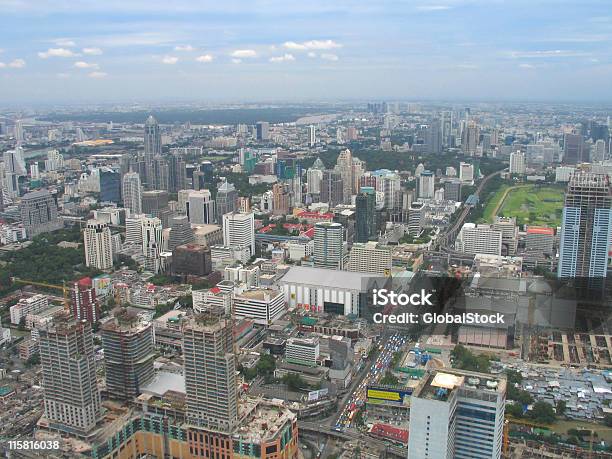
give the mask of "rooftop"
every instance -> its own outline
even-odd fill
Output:
[[[280,283],[293,283],[306,284],[327,287],[360,290],[365,290],[365,286],[362,285],[364,280],[373,276],[371,274],[327,269],[296,266],[292,266],[281,280]]]

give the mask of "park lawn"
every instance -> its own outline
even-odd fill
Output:
[[[560,420],[551,426],[551,430],[560,434],[566,434],[568,430],[574,428],[580,430],[592,430],[597,432],[599,438],[609,444],[612,443],[612,428],[609,428],[601,424],[581,421],[564,420]]]
[[[492,222],[494,217],[494,212],[501,200],[504,194],[505,190],[507,190],[509,186],[505,184],[499,188],[488,201],[483,212],[483,220],[486,222]]]
[[[533,186],[517,188],[509,192],[499,212],[500,216],[509,217],[516,217],[518,225],[528,224],[532,225],[556,227],[560,225],[564,199],[564,194],[562,189],[554,187],[539,187],[533,184]]]

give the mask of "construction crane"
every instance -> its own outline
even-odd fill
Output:
[[[70,288],[66,286],[65,282],[61,285],[48,284],[48,283],[32,281],[33,280],[21,279],[16,277],[12,277],[11,279],[13,283],[26,285],[30,285],[45,288],[53,289],[57,290],[61,290],[63,294],[63,303],[65,311],[70,311],[70,303],[69,299],[70,295]]]

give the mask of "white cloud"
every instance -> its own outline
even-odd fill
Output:
[[[62,47],[75,47],[76,45],[76,43],[72,40],[64,38],[59,38],[61,39],[56,39],[54,42],[57,46]]]
[[[88,75],[90,78],[99,79],[105,78],[108,74],[104,72],[95,71],[88,74]]]
[[[206,63],[210,62],[213,60],[213,56],[210,54],[206,54],[204,55],[198,56],[196,59],[197,62]]]
[[[243,61],[242,60],[238,58],[234,58],[230,61],[233,61],[231,62],[235,64],[239,64]]]
[[[172,65],[176,64],[177,63],[179,59],[177,57],[173,56],[164,56],[161,61],[163,64]]]
[[[0,62],[0,68],[5,68],[6,66],[7,65],[3,62]]]
[[[62,79],[70,78],[71,75],[68,73],[57,73],[56,76],[57,78]]]
[[[78,56],[79,55],[70,50],[65,48],[51,48],[46,51],[38,53],[38,56],[43,59],[46,59],[50,57],[60,57],[65,58]]]
[[[253,58],[257,57],[257,54],[255,50],[251,49],[238,49],[240,50],[236,50],[231,53],[231,57],[240,59],[245,58]]]
[[[21,59],[16,59],[14,60],[8,64],[9,67],[14,68],[22,68],[26,66],[26,64],[25,60]]]
[[[337,55],[329,53],[322,53],[320,57],[325,60],[334,61],[338,61],[339,59],[339,57]]]
[[[281,62],[290,61],[294,61],[295,59],[295,57],[291,54],[290,54],[287,53],[282,56],[271,57],[269,60],[269,61],[274,63]]]
[[[456,67],[460,69],[471,70],[477,69],[479,68],[478,65],[469,63],[464,63],[462,64],[458,64]]]
[[[420,6],[417,6],[416,10],[421,11],[429,12],[436,11],[442,11],[451,9],[451,7],[447,5],[424,5]]]
[[[298,42],[288,41],[283,44],[286,49],[305,51],[303,50],[328,50],[342,47],[342,45],[332,40],[313,40],[297,43]]]
[[[74,67],[75,67],[83,69],[98,69],[99,67],[99,65],[95,63],[90,63],[82,61],[78,61],[74,63]]]
[[[190,52],[195,51],[196,48],[189,44],[185,45],[178,45],[174,47],[175,52],[176,51],[183,52]]]
[[[308,52],[307,56],[310,58],[316,58],[317,56],[317,54],[313,52]]]
[[[534,65],[525,63],[523,63],[519,65],[519,68],[526,69],[532,69],[537,68]]]
[[[82,50],[83,54],[90,55],[100,55],[102,54],[102,50],[99,48],[95,47],[92,47],[88,48],[83,48]]]
[[[580,57],[589,56],[589,53],[580,52],[568,50],[542,50],[540,51],[511,51],[508,55],[512,58],[548,58],[571,57]]]

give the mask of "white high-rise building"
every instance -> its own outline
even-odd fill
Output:
[[[521,175],[525,173],[526,168],[525,153],[517,151],[510,154],[510,161],[509,172],[512,174],[517,174]]]
[[[287,341],[285,351],[285,358],[288,363],[312,367],[317,366],[320,355],[320,345],[318,336],[313,338],[289,338]]]
[[[139,174],[134,172],[131,172],[124,175],[122,183],[122,192],[124,207],[128,209],[132,215],[138,214],[142,214],[142,186]]]
[[[315,267],[331,269],[342,269],[344,262],[343,231],[344,232],[343,226],[339,223],[331,222],[323,222],[315,224],[314,247],[314,263]]]
[[[61,169],[64,167],[64,159],[62,154],[60,154],[58,150],[51,150],[47,152],[47,158],[45,161],[45,171],[50,172],[48,171],[53,171]]]
[[[255,240],[254,213],[233,212],[223,215],[223,241],[225,246],[230,247],[249,247],[251,257],[255,255]]]
[[[212,198],[212,193],[208,190],[205,189],[197,191],[194,190],[190,192],[186,204],[186,212],[190,223],[195,224],[213,224],[215,220],[215,202]]]
[[[137,214],[130,217],[126,218],[126,231],[125,244],[133,244],[142,246],[142,220],[145,216],[142,214]]]
[[[410,401],[410,424],[408,452],[408,458],[431,459],[500,459],[502,455],[502,445],[507,382],[506,378],[488,374],[449,369],[434,371],[426,375],[412,393]]]
[[[474,180],[474,168],[473,164],[462,162],[460,162],[459,173],[459,177],[462,183],[466,183],[471,184]]]
[[[465,223],[456,239],[456,250],[460,252],[472,254],[484,254],[501,255],[502,245],[502,231],[493,229],[490,225],[477,225],[473,223]]]
[[[97,220],[89,220],[84,231],[84,242],[86,266],[90,267],[94,267],[101,270],[106,270],[112,268],[113,264],[113,247],[111,231],[107,223]]]
[[[308,138],[309,146],[313,147],[316,143],[316,128],[314,125],[310,125],[308,128]]]
[[[32,163],[30,166],[30,176],[32,180],[38,180],[40,177],[39,168],[38,163]]]
[[[163,248],[163,231],[161,221],[159,218],[153,217],[142,217],[142,242],[143,252],[145,256],[145,268],[149,271],[156,273],[160,272],[162,267],[161,258],[160,256]]]
[[[364,243],[356,243],[352,246],[346,271],[368,273],[388,276],[392,266],[392,256],[390,248],[379,244],[375,241],[371,241]]]
[[[433,172],[425,170],[420,175],[418,179],[418,198],[425,199],[433,199],[435,192],[435,177]]]
[[[320,194],[321,190],[321,184],[323,176],[323,170],[311,168],[307,170],[307,187],[308,193],[313,194]]]

